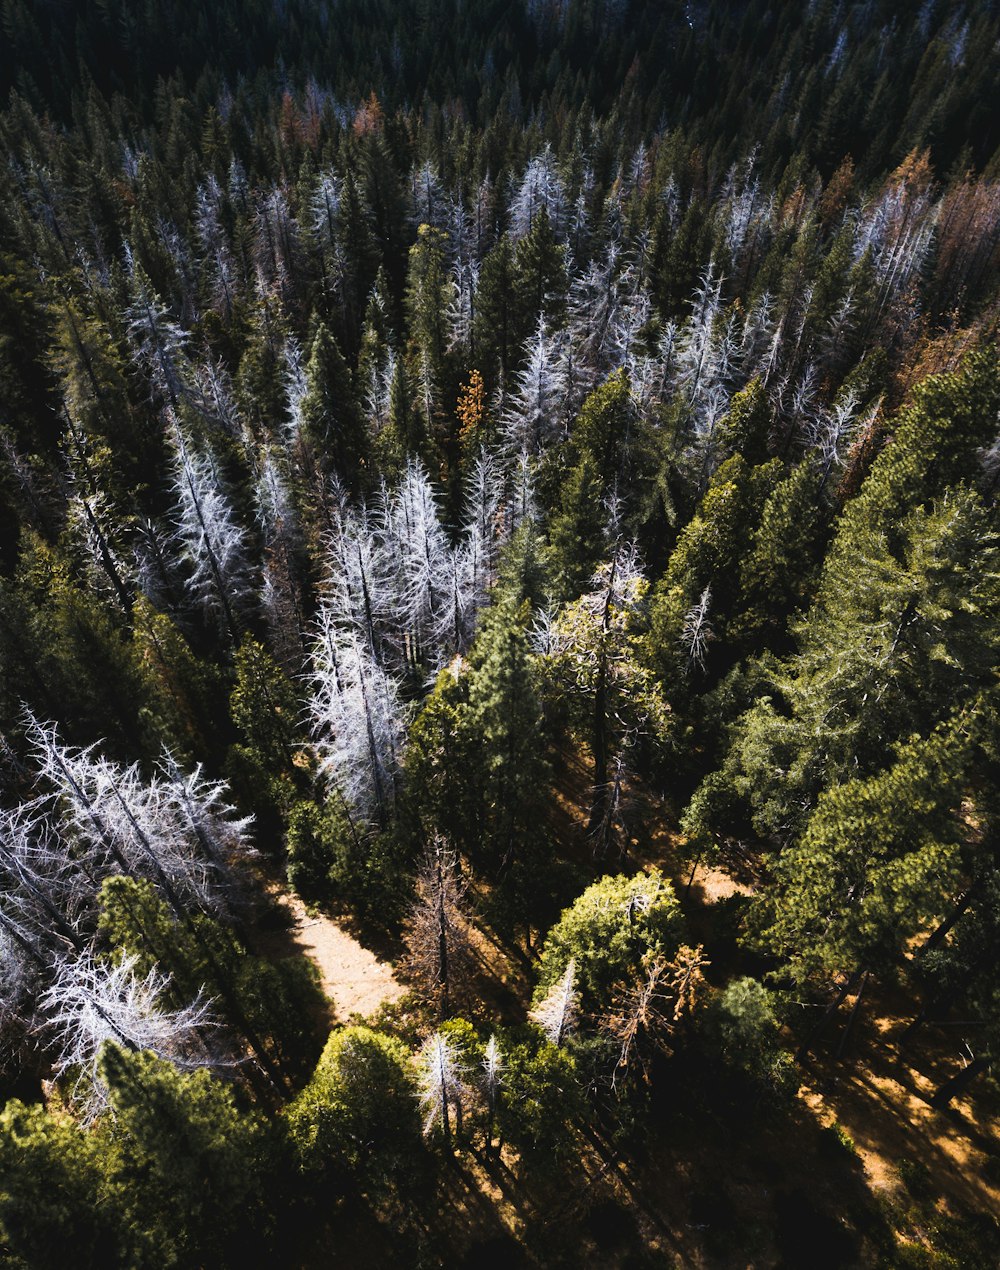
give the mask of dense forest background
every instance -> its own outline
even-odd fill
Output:
[[[0,1102],[0,1262],[14,1266],[416,1265],[989,1266],[999,1261],[1000,957],[1000,625],[998,271],[1000,260],[1000,14],[993,2],[631,3],[627,0],[161,3],[1,0],[0,243]],[[304,903],[318,925],[375,954],[394,988],[379,1009],[345,1017],[293,924]]]

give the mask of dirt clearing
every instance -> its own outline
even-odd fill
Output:
[[[342,1022],[355,1013],[365,1016],[372,1014],[383,1004],[401,997],[406,990],[395,978],[392,968],[326,916],[308,911],[299,898],[282,893],[277,900],[293,916],[293,926],[290,932],[293,944],[318,967],[322,990],[333,1003],[338,1017]]]

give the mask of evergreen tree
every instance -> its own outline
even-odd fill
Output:
[[[478,853],[495,869],[507,869],[515,860],[525,867],[540,847],[541,816],[548,779],[546,757],[538,742],[541,714],[529,648],[528,610],[512,601],[502,601],[486,613],[482,629],[470,658],[471,666],[468,690],[468,729],[477,740],[482,764],[482,816]]]
[[[605,540],[605,518],[601,504],[602,483],[595,460],[589,452],[585,452],[584,457],[569,473],[562,486],[559,509],[550,517],[549,534],[549,556],[556,600],[566,601],[578,597],[594,573],[604,552]]]
[[[883,972],[895,966],[912,937],[945,917],[960,889],[962,875],[958,811],[973,721],[962,715],[923,738],[915,738],[900,745],[888,768],[871,777],[848,780],[824,790],[798,841],[781,853],[775,865],[776,885],[763,906],[768,915],[764,940],[798,981],[815,975],[850,979],[862,970]]]
[[[64,1117],[55,1115],[38,1105],[29,1106],[12,1099],[0,1115],[0,1158],[4,1182],[0,1186],[0,1229],[7,1254],[25,1264],[46,1268],[64,1265],[69,1247],[80,1265],[105,1264],[126,1255],[127,1235],[120,1216],[106,1198],[101,1144]]]
[[[522,332],[526,335],[541,318],[550,329],[559,329],[565,319],[567,284],[565,264],[565,248],[557,243],[547,207],[543,205],[533,220],[530,230],[517,241],[514,251],[513,267],[516,334]]]
[[[992,616],[997,601],[996,548],[986,515],[973,494],[952,493],[930,509],[914,511],[901,525],[899,554],[891,550],[884,535],[865,527],[864,537],[854,536],[854,551],[849,555],[843,538],[830,549],[817,599],[797,632],[801,650],[777,678],[777,692],[751,709],[740,721],[726,765],[727,778],[750,801],[759,830],[783,837],[794,832],[822,789],[852,773],[862,776],[876,772],[884,762],[887,741],[927,732],[935,723],[989,682],[995,657]]]
[[[539,965],[534,1007],[546,1018],[554,1018],[558,1003],[565,1021],[567,1003],[577,993],[581,1014],[590,1021],[610,1006],[615,984],[637,972],[645,955],[652,952],[671,954],[680,942],[680,908],[670,884],[655,870],[630,877],[626,875],[608,876],[593,884],[566,910],[547,935]],[[561,997],[551,995],[558,984]],[[574,972],[567,977],[571,962]]]
[[[515,265],[513,248],[509,237],[504,234],[483,261],[477,293],[477,312],[474,327],[474,339],[488,389],[502,391],[510,382],[518,350],[528,333],[519,327],[514,296]]]
[[[264,1197],[271,1145],[262,1118],[238,1110],[231,1089],[204,1070],[185,1074],[150,1054],[130,1054],[110,1043],[101,1055],[100,1074],[108,1089],[118,1128],[108,1183],[128,1224],[147,1243],[140,1258],[162,1264],[183,1264],[208,1258],[224,1265],[250,1254],[268,1234],[269,1220]]]
[[[332,333],[326,325],[320,324],[313,339],[306,371],[306,393],[301,406],[303,421],[314,444],[343,482],[355,487],[363,483],[368,444],[347,365]]]
[[[287,1109],[287,1129],[299,1168],[333,1182],[357,1179],[376,1194],[385,1189],[396,1176],[412,1171],[420,1157],[420,1136],[415,1097],[415,1084],[408,1053],[398,1040],[364,1026],[350,1026],[331,1033],[311,1079]]]

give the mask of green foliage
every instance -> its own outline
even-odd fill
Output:
[[[47,716],[58,717],[67,736],[86,743],[105,735],[112,751],[128,758],[157,749],[142,720],[146,703],[142,680],[122,616],[91,589],[76,584],[66,555],[26,529],[15,579],[0,579],[0,656],[3,666],[4,707],[10,721],[20,704],[8,696],[21,683]]]
[[[396,476],[402,471],[408,456],[424,454],[425,450],[425,438],[420,417],[414,406],[405,360],[398,357],[394,367],[390,390],[388,423],[376,440],[376,454],[381,468],[387,475]]]
[[[586,1111],[574,1058],[566,1049],[542,1040],[533,1039],[505,1044],[503,1082],[497,1109],[496,1127],[501,1139],[519,1152],[523,1166],[530,1170],[551,1172],[572,1158],[575,1147],[575,1123]]]
[[[54,1270],[65,1265],[68,1249],[79,1266],[95,1266],[118,1262],[121,1252],[115,1214],[102,1200],[103,1162],[100,1144],[64,1115],[55,1115],[38,1106],[29,1106],[12,1099],[0,1115],[0,1242],[12,1265]]]
[[[717,431],[717,446],[725,458],[738,453],[750,466],[766,463],[768,458],[769,436],[772,424],[772,414],[761,378],[756,377],[743,389],[733,395],[727,414],[719,423]]]
[[[535,1001],[539,1003],[564,972],[570,959],[574,959],[582,1009],[596,1015],[609,1006],[613,990],[618,981],[629,981],[639,973],[643,957],[652,951],[670,956],[680,943],[682,932],[680,907],[670,884],[656,869],[630,877],[622,874],[602,878],[591,886],[565,911],[546,937],[539,966]]]
[[[774,676],[774,695],[764,696],[741,719],[723,769],[737,794],[749,802],[757,831],[786,838],[802,824],[822,788],[853,773],[863,777],[884,765],[888,745],[916,733],[925,734],[940,720],[991,682],[997,651],[995,617],[1000,599],[997,547],[989,517],[975,495],[960,490],[908,515],[892,535],[899,545],[894,550],[886,534],[845,518],[841,532],[852,535],[852,551],[838,538],[830,552],[816,601],[796,631],[801,651]]]
[[[848,1131],[837,1121],[823,1129],[824,1139],[833,1154],[846,1156],[853,1159],[857,1159],[859,1154],[855,1141]]]
[[[724,990],[716,995],[704,1010],[699,1021],[699,1033],[713,1059],[738,1080],[745,1082],[759,1094],[787,1101],[793,1097],[798,1087],[797,1073],[790,1055],[781,1044],[780,1032],[768,991],[755,979],[744,977],[732,980]]]
[[[309,0],[77,5],[0,0],[0,491],[0,1077],[19,1093],[60,1067],[59,1010],[76,955],[134,957],[171,975],[165,1007],[212,997],[229,1081],[109,1048],[103,1060],[114,1112],[84,1134],[60,1113],[10,1104],[0,1120],[0,1259],[19,1265],[249,1265],[272,1259],[396,1265],[490,1258],[466,1236],[462,1170],[425,1167],[410,1058],[400,1042],[363,1027],[336,1031],[314,1070],[330,1011],[305,958],[275,955],[280,917],[252,860],[209,879],[192,909],[135,877],[104,878],[109,829],[86,850],[25,737],[25,706],[68,738],[150,780],[165,746],[181,767],[226,776],[271,865],[285,846],[288,881],[302,896],[394,938],[413,899],[415,860],[441,834],[468,882],[482,1001],[440,1028],[463,1070],[444,1136],[499,1180],[516,1169],[503,1218],[536,1259],[628,1261],[634,1250],[571,1232],[579,1160],[584,1141],[630,1151],[648,1081],[704,1057],[713,1106],[788,1102],[794,1083],[769,994],[746,967],[810,994],[858,973],[920,989],[926,1020],[974,1019],[972,1076],[999,1056],[996,673],[1000,664],[996,308],[1000,216],[995,5],[796,3],[626,5],[603,0],[319,5]],[[679,901],[659,873],[599,878],[558,916],[614,850],[659,852],[679,820],[693,857],[728,867],[730,850],[761,865],[755,893],[697,910],[719,988],[677,1045],[649,1045],[614,1116],[579,1090],[600,1087],[628,1026],[680,1035],[670,993],[700,983],[701,950],[682,949]],[[322,696],[309,650],[317,601],[348,640],[356,589],[364,594],[366,681],[336,652],[323,672],[373,753],[383,739],[400,780],[391,827],[379,832],[335,793],[319,799],[300,715],[300,683]],[[179,541],[171,439],[178,426],[206,465],[201,530],[225,501],[250,585],[238,649],[200,619]],[[913,1216],[943,1264],[994,1264],[995,1229],[929,1211]],[[521,1017],[534,937],[548,927],[535,1001],[563,978],[574,1025],[555,1047]],[[524,464],[502,444],[530,350],[552,416]],[[776,1195],[774,1247],[754,1229],[739,1252],[794,1261],[802,1221],[789,1194]],[[173,829],[152,785],[143,833],[170,869]],[[422,508],[395,494],[406,463],[418,457],[436,488]],[[710,1213],[702,1257],[737,1248],[738,1221]],[[412,1052],[426,1019],[411,998],[385,1013]],[[302,1249],[275,1235],[298,1194]],[[667,986],[639,1019],[629,992]],[[384,718],[366,694],[385,675]]]
[[[740,563],[741,614],[733,621],[735,631],[745,645],[749,636],[758,641],[763,637],[771,647],[780,647],[789,618],[804,607],[811,596],[816,574],[815,551],[823,519],[818,497],[819,477],[810,465],[802,463],[775,486],[763,504],[751,547]]]
[[[306,370],[307,393],[301,407],[303,420],[313,443],[343,481],[354,488],[362,484],[367,450],[367,439],[355,398],[349,370],[335,338],[327,326],[321,323],[315,333]]]
[[[56,405],[52,370],[45,364],[44,351],[51,338],[51,321],[28,269],[5,251],[0,254],[0,400],[4,401],[3,420],[11,423],[19,446],[32,452],[39,452],[52,447],[55,440],[54,414]]]
[[[322,804],[302,799],[292,807],[286,839],[287,877],[290,884],[305,900],[357,915],[377,928],[386,931],[399,923],[408,901],[408,881],[412,866],[411,849],[403,829],[378,832],[357,823],[335,790]]]
[[[776,885],[764,902],[770,919],[764,939],[786,962],[793,976],[830,975],[892,964],[919,930],[944,915],[961,877],[957,813],[969,757],[968,719],[961,717],[923,739],[915,738],[898,747],[893,764],[873,777],[851,779],[823,791],[800,839],[782,853],[775,866]]]
[[[414,421],[419,417],[423,443],[417,452],[432,468],[439,467],[452,439],[444,423],[441,407],[446,374],[447,310],[453,284],[449,277],[445,252],[448,237],[445,232],[423,223],[418,229],[416,241],[410,249],[405,301],[405,306],[410,332],[409,358],[411,379],[416,388],[409,425],[403,423],[401,401],[398,408],[394,393],[392,426],[398,438],[403,436],[404,427],[412,434]]]
[[[299,701],[292,684],[260,642],[248,637],[236,652],[234,660],[235,679],[230,698],[230,709],[233,720],[251,750],[258,756],[262,767],[290,767],[292,763],[292,749],[296,735],[296,719],[300,709]]]
[[[161,738],[180,763],[189,764],[201,757],[216,756],[221,753],[226,737],[223,676],[211,662],[197,657],[174,621],[164,613],[158,612],[144,596],[139,596],[134,606],[132,635],[133,651],[148,703],[145,714],[150,730]]]
[[[234,931],[206,915],[197,914],[180,923],[149,882],[116,876],[104,882],[100,894],[100,931],[114,952],[137,957],[137,971],[144,973],[155,964],[171,977],[171,994],[179,1005],[192,1001],[202,989],[215,998],[217,1007],[237,1035],[242,1035],[273,1070],[295,1074],[304,1063],[308,1064],[315,1049],[316,1022],[326,1009],[314,965],[301,956],[275,960],[251,955]]]
[[[415,1082],[409,1054],[400,1041],[364,1026],[350,1026],[331,1033],[312,1078],[286,1109],[287,1131],[300,1169],[321,1174],[333,1182],[347,1178],[369,1189],[380,1190],[398,1173],[410,1171],[418,1165],[421,1148],[420,1129]]]
[[[928,377],[914,391],[912,404],[899,413],[891,442],[879,455],[857,498],[849,504],[828,557],[828,572],[843,567],[844,558],[856,553],[858,540],[883,533],[891,544],[907,514],[942,496],[950,487],[974,476],[978,447],[989,445],[993,437],[992,421],[1000,404],[1000,362],[993,352],[985,350],[969,356],[959,372]]]
[[[551,571],[538,528],[533,521],[528,520],[521,525],[501,553],[494,592],[497,604],[508,600],[519,607],[526,602],[533,613],[541,608],[551,592],[549,581]]]
[[[332,874],[337,866],[337,856],[345,850],[349,827],[339,804],[331,798],[322,809],[314,802],[304,800],[295,804],[290,814],[286,841],[287,875],[289,885],[307,901],[320,902],[330,897],[333,885]]]
[[[627,465],[632,463],[638,439],[638,421],[628,374],[620,369],[590,393],[581,408],[572,433],[573,442],[583,457],[590,456],[606,492],[626,475]]]
[[[478,842],[482,809],[480,793],[481,784],[467,781],[464,775],[480,763],[479,746],[469,724],[469,676],[467,668],[457,661],[439,673],[437,680],[410,728],[406,762],[406,786],[417,820],[427,833],[434,826],[460,851],[469,852]]]
[[[774,543],[772,536],[779,527],[766,519],[766,513],[781,486],[783,470],[778,459],[752,468],[738,452],[725,461],[716,471],[694,517],[681,532],[665,570],[652,595],[647,642],[648,658],[671,699],[682,694],[684,681],[699,668],[691,663],[691,650],[685,641],[685,620],[708,588],[708,619],[714,645],[725,649],[731,624],[737,632],[749,598],[744,592],[743,575],[748,557],[766,556],[784,548],[791,553],[802,544]],[[708,656],[717,662],[720,653],[713,649]]]
[[[423,832],[435,829],[505,886],[512,881],[531,912],[535,863],[543,846],[548,767],[540,742],[541,707],[536,688],[536,673],[529,647],[529,607],[503,594],[486,613],[466,665],[457,660],[440,673],[435,687],[411,728],[407,767],[407,790]]]
[[[559,509],[550,517],[548,560],[552,576],[555,598],[568,602],[582,593],[600,561],[605,549],[605,517],[601,503],[602,484],[599,467],[590,452],[586,451],[583,458],[568,474],[562,486]]]
[[[139,1264],[166,1266],[235,1265],[248,1256],[257,1257],[261,1240],[266,1240],[271,1220],[267,1200],[269,1171],[275,1161],[269,1130],[260,1116],[238,1110],[231,1088],[205,1070],[184,1073],[150,1054],[130,1054],[108,1043],[100,1058],[100,1074],[108,1089],[115,1120],[113,1129],[106,1130],[108,1155],[104,1162],[111,1199],[139,1243]]]
[[[513,297],[514,277],[514,253],[509,236],[504,234],[483,260],[478,295],[478,305],[473,331],[475,356],[490,389],[499,383],[509,383],[513,363],[519,352],[519,337],[523,339],[529,333],[520,329]]]
[[[638,632],[644,617],[648,584],[635,567],[627,547],[619,541],[611,558],[596,571],[589,591],[556,615],[549,637],[550,649],[540,661],[545,698],[551,709],[565,716],[594,756],[589,830],[594,837],[596,854],[605,853],[623,830],[620,793],[634,747],[641,743],[646,755],[658,760],[674,740],[671,711],[652,672],[641,662]]]
[[[541,714],[528,637],[530,614],[527,605],[516,606],[509,600],[491,608],[484,617],[481,630],[470,656],[467,728],[478,741],[483,775],[483,814],[480,849],[497,864],[519,855],[529,854],[540,830],[539,819],[548,782],[548,765],[539,745]]]
[[[531,334],[541,316],[550,329],[558,329],[564,322],[568,282],[565,264],[566,247],[558,243],[546,208],[542,206],[535,218],[530,230],[516,245],[513,256],[513,270],[515,313],[515,327],[514,342],[518,345]]]
[[[287,815],[301,782],[302,772],[296,765],[297,721],[300,704],[293,685],[264,646],[248,636],[237,650],[234,659],[235,679],[230,696],[230,715],[243,740],[243,744],[231,747],[227,767],[233,789],[244,805],[256,807],[262,835],[277,835],[282,818]]]

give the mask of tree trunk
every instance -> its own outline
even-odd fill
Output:
[[[602,656],[597,680],[593,724],[594,791],[589,820],[588,833],[595,834],[602,827],[605,819],[608,794],[608,761],[606,727],[606,667]],[[603,854],[604,842],[598,844],[598,854]]]
[[[442,1081],[441,1088],[441,1115],[444,1139],[447,1146],[451,1148],[451,1128],[448,1104],[448,1094],[446,1082]]]
[[[698,868],[702,857],[702,851],[699,849],[694,861],[692,867],[685,889],[685,897],[689,894]]]
[[[968,909],[975,895],[975,885],[968,888],[956,903],[951,912],[930,935],[921,949],[919,953],[925,953],[934,949],[939,945]]]
[[[795,1054],[795,1059],[800,1062],[808,1055],[813,1045],[843,1001],[849,994],[865,973],[864,969],[859,969],[845,984],[836,997],[827,1008],[819,1022],[802,1043]]]
[[[447,934],[448,920],[446,909],[445,884],[441,859],[439,851],[437,866],[437,871],[438,971],[440,1011],[440,1019],[446,1019],[450,1011],[450,994],[448,944]]]
[[[836,1051],[835,1057],[838,1061],[842,1058],[856,1019],[865,989],[868,973],[866,970],[861,977],[855,1001]]]
[[[972,1080],[990,1066],[990,1060],[988,1056],[981,1056],[972,1060],[966,1067],[944,1082],[933,1095],[931,1099],[931,1106],[939,1110],[945,1109],[955,1097],[962,1093]]]

